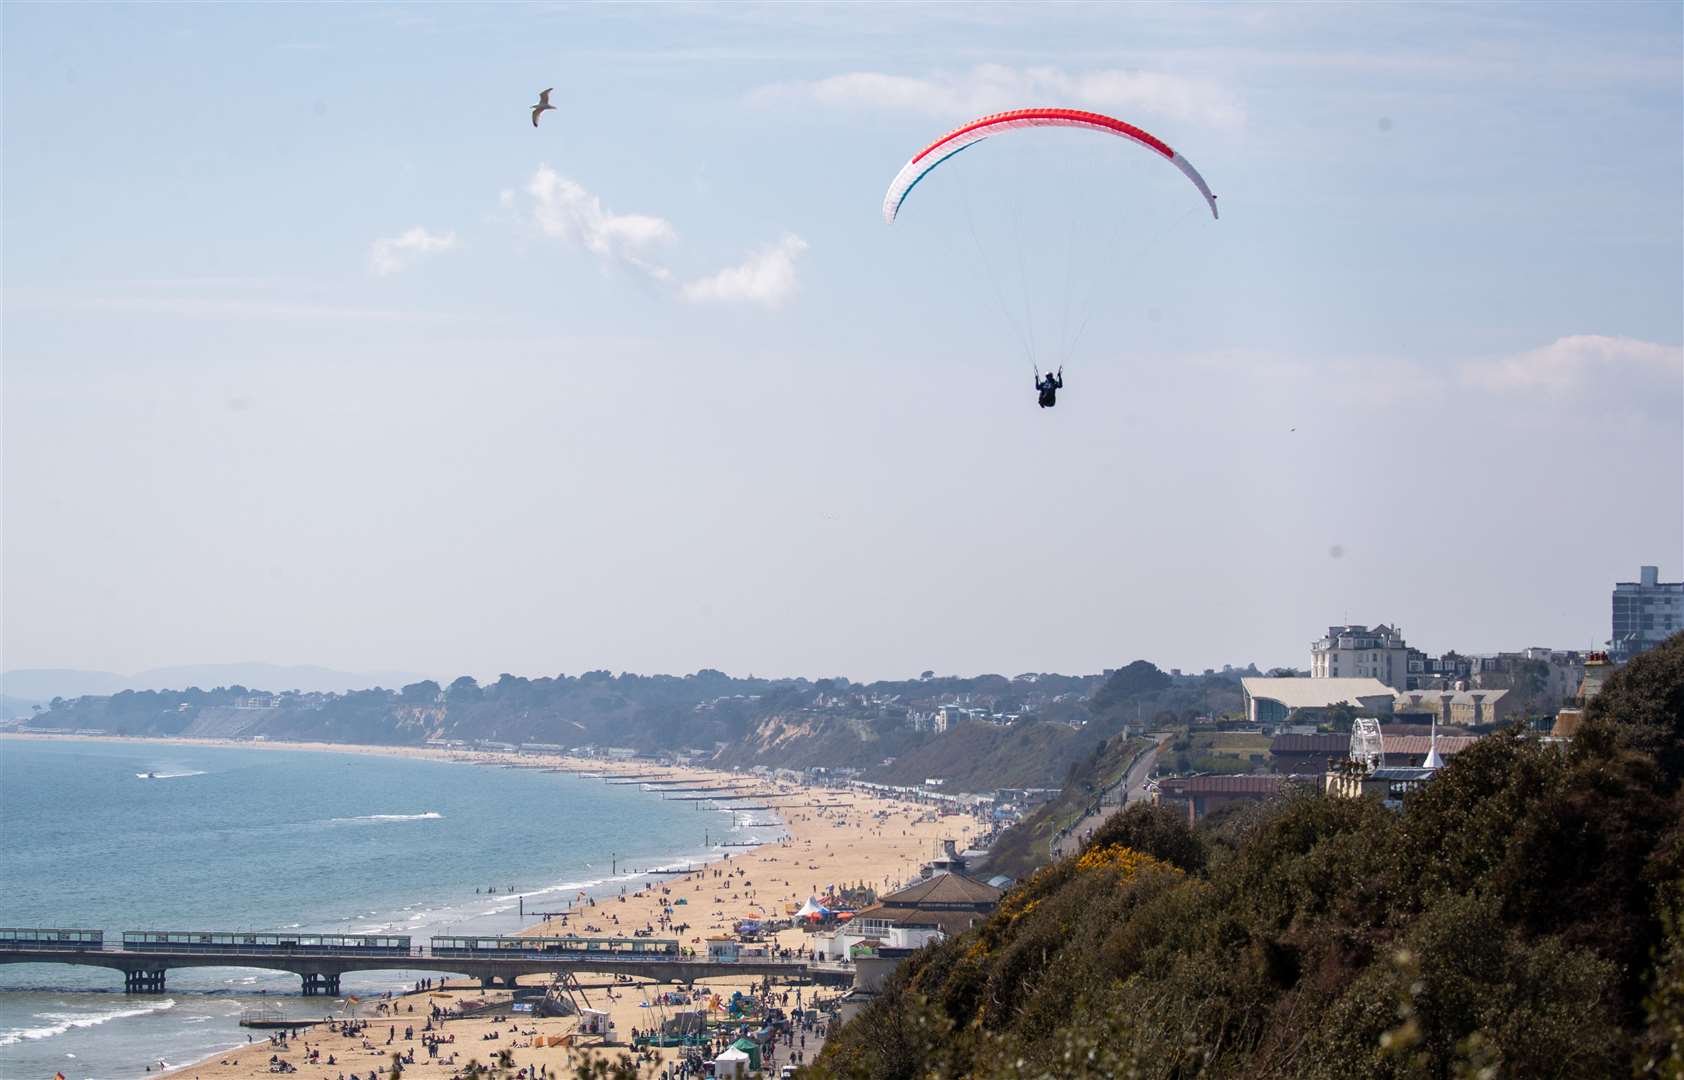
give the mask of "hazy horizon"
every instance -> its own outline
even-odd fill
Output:
[[[1648,563],[1684,579],[1684,12],[1676,5],[957,7],[114,7],[4,6],[3,668],[119,671],[251,662],[485,677],[594,670],[906,678],[920,673],[1096,672],[1141,657],[1167,668],[1307,666],[1310,642],[1336,622],[1389,623],[1427,652],[1599,647],[1609,636],[1609,591]],[[1027,103],[1091,107],[1141,124],[1188,154],[1221,199],[1222,221],[1184,217],[1150,255],[1099,251],[1064,271],[1105,296],[1055,411],[1036,410],[1022,353],[934,225],[954,188],[930,181],[893,228],[878,217],[883,188],[915,149],[971,115]],[[1190,209],[1175,171],[1151,161],[1118,183],[1148,218]],[[963,174],[981,199],[1005,189],[974,150]],[[557,106],[534,130],[526,109],[547,85]]]

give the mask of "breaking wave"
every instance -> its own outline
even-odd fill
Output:
[[[160,1012],[174,1007],[176,1003],[172,998],[143,1007],[92,1012],[43,1012],[34,1014],[33,1019],[49,1022],[39,1026],[0,1031],[0,1046],[12,1045],[28,1040],[37,1040],[61,1035],[73,1029],[97,1026],[115,1020]]]

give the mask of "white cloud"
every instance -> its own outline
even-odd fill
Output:
[[[1625,386],[1655,380],[1676,384],[1684,374],[1684,348],[1627,338],[1598,335],[1576,335],[1564,337],[1542,347],[1511,356],[1468,362],[1459,371],[1464,383],[1495,392],[1535,392],[1555,396],[1580,393],[1606,382]]]
[[[396,237],[376,239],[370,248],[370,263],[372,272],[381,277],[401,271],[421,257],[450,250],[456,246],[456,233],[430,233],[422,226],[414,226]]]
[[[658,280],[669,280],[671,271],[649,257],[652,250],[677,239],[676,229],[662,217],[638,214],[616,214],[606,211],[600,198],[575,181],[541,165],[525,188],[532,201],[533,222],[544,235],[582,247],[607,262],[619,262],[636,268]]]
[[[541,234],[590,252],[605,263],[631,266],[660,282],[675,283],[672,271],[656,256],[661,249],[677,244],[678,232],[666,218],[645,214],[616,214],[605,209],[601,198],[576,181],[542,164],[525,186],[531,222]],[[754,252],[740,264],[683,284],[678,290],[685,299],[698,302],[747,302],[775,308],[797,291],[796,258],[809,246],[800,237],[787,233],[774,243]],[[504,190],[498,198],[503,207],[512,207],[519,201],[514,193]]]
[[[922,78],[873,72],[852,72],[813,81],[774,84],[756,89],[750,99],[765,103],[800,99],[827,105],[910,110],[956,119],[1030,105],[1055,104],[1148,113],[1225,128],[1241,127],[1246,119],[1243,105],[1233,94],[1215,82],[1158,72],[1111,69],[1076,74],[1047,66],[1018,68],[988,64],[962,72],[945,72]]]
[[[712,275],[685,284],[681,292],[686,299],[699,302],[746,302],[776,307],[793,295],[797,288],[796,259],[809,245],[798,236],[786,232],[778,241],[755,252],[739,265],[725,268]]]

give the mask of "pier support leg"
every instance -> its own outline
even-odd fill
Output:
[[[124,971],[125,993],[163,993],[165,989],[165,969],[147,970]]]
[[[303,981],[302,996],[332,996],[337,997],[340,993],[340,978],[338,974],[306,973],[302,975]]]

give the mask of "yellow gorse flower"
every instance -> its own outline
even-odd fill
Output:
[[[1179,869],[1149,855],[1119,844],[1113,844],[1083,852],[1077,861],[1076,868],[1079,873],[1103,869],[1116,869],[1120,871],[1120,883],[1128,883],[1143,871],[1163,870],[1179,874]]]

